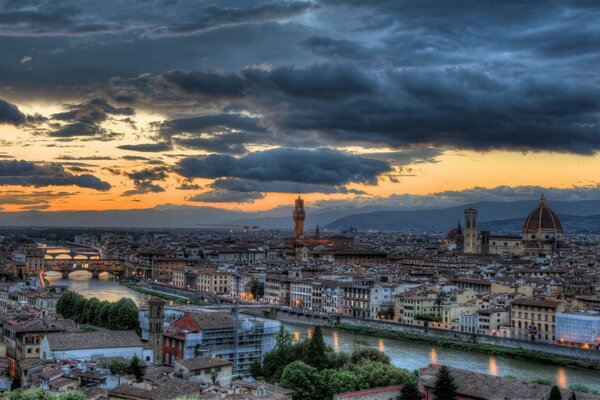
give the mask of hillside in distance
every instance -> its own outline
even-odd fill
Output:
[[[446,232],[457,225],[459,219],[463,224],[464,216],[464,209],[469,207],[468,204],[460,206],[442,209],[414,210],[383,211],[350,215],[341,218],[327,225],[326,228],[344,230],[352,227],[360,230],[401,231],[415,231]],[[523,221],[527,216],[538,204],[537,200],[529,201],[505,202],[479,202],[471,205],[478,211],[478,222],[482,227],[489,226],[490,230],[496,231],[495,227],[503,226],[499,221],[514,221],[507,224],[513,229],[501,229],[520,231]],[[572,217],[588,217],[600,215],[600,200],[588,200],[584,201],[566,202],[560,201],[548,202],[549,207],[560,216],[566,216],[565,224]],[[600,228],[600,224],[596,223],[597,218],[589,218],[587,223],[583,220],[578,220],[578,224],[588,224],[595,229]],[[484,224],[494,221],[494,224]]]

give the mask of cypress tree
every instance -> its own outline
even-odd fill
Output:
[[[320,326],[316,326],[312,336],[304,353],[304,357],[303,358],[306,363],[320,370],[324,368],[326,360],[325,354],[326,348],[323,338],[322,332]]]
[[[401,394],[398,400],[421,400],[421,395],[418,389],[417,380],[411,379],[405,384],[401,390]]]
[[[570,400],[577,400],[576,397],[575,393],[576,392],[572,391],[570,396],[569,399]]]
[[[447,366],[442,366],[437,374],[436,379],[434,386],[433,392],[437,400],[457,400],[457,388],[453,378],[450,373],[450,371]]]
[[[562,400],[562,396],[559,388],[557,387],[559,386],[554,385],[551,389],[550,393],[549,400]]]

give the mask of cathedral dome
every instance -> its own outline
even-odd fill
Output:
[[[560,221],[558,217],[551,209],[547,207],[544,196],[542,195],[538,207],[532,211],[526,219],[523,226],[523,235],[531,236],[532,235],[538,235],[538,239],[542,239],[542,235],[552,234],[553,235],[563,234],[563,229]],[[537,239],[533,236],[532,239]]]

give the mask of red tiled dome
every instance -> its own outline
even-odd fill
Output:
[[[546,206],[544,196],[542,195],[539,206],[531,212],[524,222],[523,229],[523,234],[536,234],[542,230],[549,231],[553,231],[556,233],[563,233],[562,225],[558,217],[551,209]]]

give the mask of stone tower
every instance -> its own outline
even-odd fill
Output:
[[[294,224],[294,240],[304,240],[304,222],[305,218],[304,201],[299,195],[295,202],[295,206],[293,214]]]
[[[464,254],[474,254],[478,252],[477,239],[478,235],[477,228],[477,210],[470,207],[464,211],[465,218],[464,239]]]
[[[153,297],[148,300],[149,310],[149,342],[153,349],[153,364],[160,367],[163,363],[163,334],[164,312],[165,301],[157,297]]]

